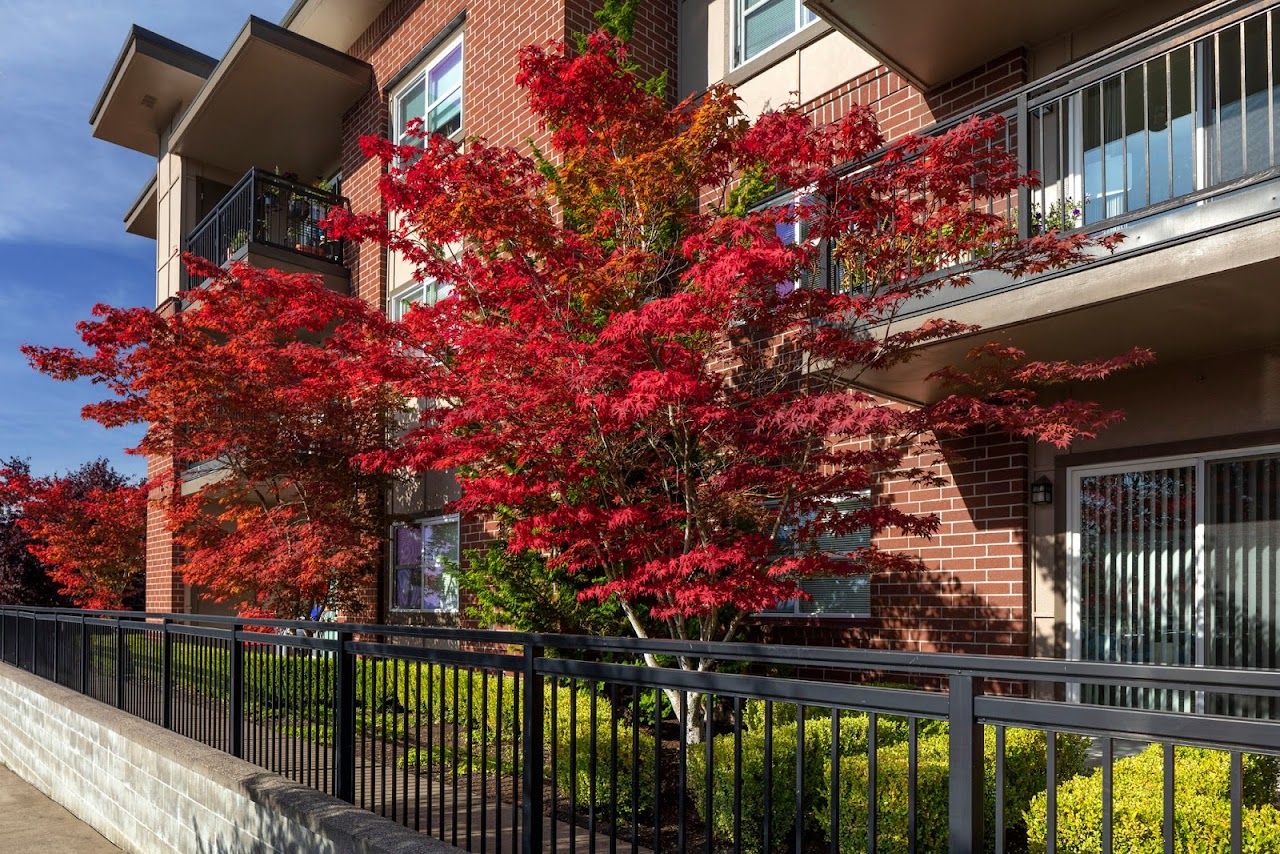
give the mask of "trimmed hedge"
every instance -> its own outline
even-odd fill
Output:
[[[797,728],[793,707],[775,703],[772,754],[772,803],[769,846],[764,844],[764,715],[748,703],[742,736],[741,802],[741,848],[749,854],[765,854],[784,840],[794,838],[796,817],[795,781]],[[908,727],[904,718],[880,716],[877,726],[877,851],[907,852]],[[917,851],[946,852],[948,819],[948,738],[946,722],[923,720],[917,726]],[[840,716],[840,850],[867,850],[867,714],[843,711]],[[711,814],[705,816],[706,776],[705,747],[691,745],[689,753],[689,790],[694,808],[720,839],[734,838],[734,735],[730,733],[712,739]],[[1005,773],[1005,817],[1013,838],[1023,835],[1022,814],[1045,784],[1047,736],[1042,731],[1006,730]],[[831,718],[806,711],[804,750],[804,836],[816,842],[830,840]],[[1057,778],[1061,782],[1083,771],[1088,738],[1060,733],[1057,737]],[[986,732],[988,828],[994,823],[994,729]]]
[[[1227,752],[1177,746],[1174,753],[1175,851],[1222,854],[1230,850],[1230,761]],[[1142,854],[1163,853],[1163,748],[1157,743],[1137,755],[1117,760],[1113,767],[1113,807],[1112,829],[1114,850]],[[1269,756],[1243,756],[1243,851],[1255,854],[1272,854],[1280,850],[1280,811],[1272,805],[1280,779],[1280,759]],[[1057,794],[1057,850],[1066,854],[1101,854],[1102,768],[1088,775],[1076,777],[1060,787]],[[1030,852],[1046,852],[1046,822],[1047,798],[1043,792],[1032,799],[1026,814]]]

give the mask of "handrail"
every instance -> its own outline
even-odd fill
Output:
[[[1227,690],[1259,696],[1280,696],[1280,671],[1258,669],[1076,660],[996,655],[978,655],[936,652],[923,653],[883,650],[735,642],[673,640],[656,638],[606,637],[499,630],[257,618],[166,612],[109,611],[12,605],[0,606],[0,610],[27,613],[41,619],[96,617],[120,622],[205,624],[214,626],[271,628],[286,632],[344,632],[452,642],[537,647],[564,653],[626,653],[692,657],[791,666],[942,675],[960,673],[994,679],[1021,679],[1068,684],[1085,682],[1114,684],[1151,683],[1160,687],[1193,690]]]

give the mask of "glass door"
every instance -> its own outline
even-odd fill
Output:
[[[1280,660],[1280,450],[1268,449],[1254,452],[1232,452],[1074,470],[1071,476],[1068,593],[1068,651],[1071,658],[1098,661],[1275,669]],[[1136,690],[1118,686],[1083,686],[1079,696],[1083,701],[1153,708],[1185,709],[1194,704],[1217,714],[1275,716],[1280,710],[1275,702],[1250,702],[1235,696],[1194,697],[1187,692]]]
[[[1191,664],[1198,662],[1195,627],[1198,580],[1195,557],[1197,468],[1194,462],[1179,461],[1142,466],[1129,466],[1079,474],[1076,484],[1075,657],[1087,660],[1134,663]],[[1155,708],[1182,708],[1189,700],[1178,692],[1138,691],[1121,686],[1085,686],[1081,696],[1085,701]]]

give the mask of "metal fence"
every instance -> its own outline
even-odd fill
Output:
[[[1082,684],[1273,697],[1280,695],[1280,672],[746,644],[719,644],[0,606],[0,657],[7,662],[388,818],[471,851],[712,851],[1267,851],[1280,837],[1280,811],[1275,808],[1280,759],[1280,724],[1269,720],[1070,702]]]

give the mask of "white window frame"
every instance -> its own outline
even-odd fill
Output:
[[[864,578],[868,588],[868,609],[865,613],[851,612],[833,612],[815,613],[801,611],[801,600],[797,598],[781,602],[772,610],[756,612],[755,617],[769,619],[792,619],[796,618],[822,620],[832,619],[845,620],[864,620],[872,617],[871,604],[870,575],[838,576],[842,578]],[[849,501],[870,500],[871,494],[868,489],[854,494],[834,497],[829,501],[833,504]],[[837,576],[813,576],[815,577],[799,580],[801,586],[805,581],[830,579]],[[787,604],[791,605],[791,610],[783,610],[782,606]]]
[[[458,534],[453,557],[454,564],[459,565],[461,558],[461,540],[462,528],[460,515],[455,513],[421,517],[392,524],[390,528],[389,581],[388,587],[389,597],[388,611],[399,613],[457,615],[460,611],[460,590],[453,606],[435,609],[398,607],[396,603],[395,574],[397,570],[397,562],[395,534],[398,529],[410,526],[421,528],[430,525],[445,523],[451,523],[457,526]],[[456,574],[452,571],[444,570],[441,578],[454,578],[453,584],[457,585]],[[426,561],[419,563],[420,572]]]
[[[426,127],[425,122],[434,107],[445,101],[456,92],[459,100],[459,129],[447,137],[455,141],[461,138],[466,125],[465,84],[465,47],[463,43],[463,35],[461,33],[437,49],[416,71],[397,86],[391,97],[391,126],[397,137],[394,141],[398,144],[403,144],[399,137],[401,128],[406,122],[401,114],[403,97],[418,82],[423,83],[423,112],[424,130],[431,132],[430,128]],[[431,71],[439,66],[455,47],[460,49],[459,61],[460,69],[458,86],[434,102],[429,100],[428,78]]]
[[[1067,468],[1067,530],[1066,534],[1067,570],[1065,606],[1066,640],[1066,659],[1082,661],[1082,629],[1079,598],[1082,587],[1082,564],[1080,482],[1085,477],[1143,471],[1179,466],[1193,466],[1195,473],[1193,559],[1196,580],[1193,596],[1196,668],[1205,666],[1207,652],[1204,553],[1206,538],[1206,463],[1223,459],[1280,453],[1280,445],[1262,445],[1169,456],[1139,458],[1111,464],[1075,466]],[[1068,686],[1068,698],[1073,702],[1079,701],[1080,687],[1079,683]],[[1203,712],[1204,692],[1196,692],[1196,710]]]
[[[748,57],[744,57],[745,43],[744,37],[746,21],[752,14],[757,13],[767,0],[758,0],[749,7],[750,0],[731,0],[730,16],[731,20],[731,70],[735,70],[767,52],[802,30],[816,23],[819,19],[815,13],[804,5],[803,0],[792,0],[794,15],[793,26],[790,32]]]
[[[420,282],[412,280],[408,283],[395,289],[388,294],[388,301],[386,309],[387,317],[393,321],[401,321],[407,313],[408,309],[401,311],[399,307],[406,297],[418,296],[418,299],[410,299],[411,304],[419,304],[431,306],[451,293],[451,287],[434,279],[426,279]]]

